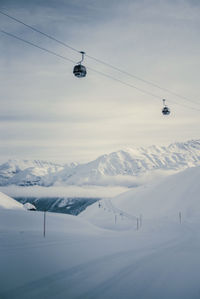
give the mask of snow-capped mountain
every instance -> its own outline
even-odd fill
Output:
[[[26,186],[34,185],[49,186],[58,183],[68,185],[102,185],[123,184],[124,179],[132,177],[137,177],[156,170],[169,171],[178,171],[186,168],[200,165],[200,140],[193,140],[183,143],[176,143],[172,144],[167,147],[161,146],[155,146],[136,148],[129,148],[101,156],[95,160],[84,164],[78,164],[73,163],[69,165],[60,165],[52,163],[40,161],[23,161],[21,162],[17,160],[7,162],[0,166],[0,186],[12,184]]]
[[[48,186],[51,182],[51,178],[55,173],[59,173],[61,170],[65,169],[69,171],[72,168],[76,166],[76,164],[62,166],[64,165],[43,161],[36,160],[32,161],[28,160],[10,160],[0,166],[0,186],[6,185],[10,185],[10,184],[26,186],[40,185],[44,185]]]
[[[114,178],[119,178],[118,183],[120,183],[122,176],[125,177],[132,176],[136,177],[154,170],[179,170],[200,165],[200,139],[195,141],[190,141],[186,143],[176,143],[166,147],[152,146],[144,148],[145,147],[137,148],[129,148],[125,150],[121,150],[110,154],[101,156],[97,159],[86,164],[78,165],[69,176],[65,176],[65,181],[69,184],[98,184],[102,185],[112,183]]]

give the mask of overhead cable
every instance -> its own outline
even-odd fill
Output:
[[[40,46],[34,43],[15,35],[15,34],[10,33],[3,30],[0,30],[0,32],[15,39],[19,40],[34,47],[44,51],[48,53],[70,62],[74,64],[76,62],[69,58],[59,54],[55,52]],[[86,67],[90,70],[102,76],[106,77],[122,84],[128,86],[145,94],[147,94],[151,96],[160,100],[161,98],[161,97],[157,95],[143,89],[137,87],[132,84],[126,82],[112,76],[103,72],[102,72],[90,67]],[[177,101],[171,100],[170,101],[170,102],[180,105],[193,110],[200,111],[200,109],[196,108],[183,104],[178,103]]]
[[[200,105],[200,102],[192,100],[169,89],[161,86],[158,84],[142,78],[138,76],[121,69],[109,63],[90,55],[86,53],[85,56],[97,62],[115,70],[121,73],[140,81],[144,83],[152,86],[182,99],[191,103],[192,102],[195,104]],[[45,33],[30,25],[2,11],[0,11],[0,15],[1,14],[13,20],[42,35],[62,45],[63,46],[68,48],[75,52],[80,53],[80,51],[79,50],[64,42],[50,35]]]

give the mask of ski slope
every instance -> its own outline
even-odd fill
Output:
[[[200,274],[200,239],[199,190],[200,167],[192,168],[165,179],[161,182],[124,193],[110,200],[105,199],[89,207],[77,217],[66,215],[47,213],[46,238],[43,237],[43,213],[22,210],[0,208],[0,299],[52,298],[63,299],[97,299],[128,298],[155,299],[159,298],[166,299],[198,299],[200,292],[199,280]],[[142,220],[137,230],[137,218],[142,214]],[[178,214],[181,210],[182,215],[181,224]]]
[[[23,209],[23,205],[13,199],[5,194],[1,192],[0,193],[0,209]]]
[[[102,221],[104,217],[106,220],[106,214],[110,212],[117,216],[124,215],[123,220],[127,220],[126,213],[134,219],[143,217],[143,221],[160,221],[160,219],[167,221],[175,221],[179,220],[179,215],[181,212],[182,219],[187,219],[187,221],[195,221],[200,219],[200,201],[199,197],[200,193],[200,186],[199,182],[200,178],[200,167],[193,167],[153,183],[133,189],[125,193],[123,193],[111,199],[106,199],[102,200],[97,204],[93,204],[79,215],[97,225],[106,227],[105,222]],[[97,223],[97,219],[100,214],[101,221]]]

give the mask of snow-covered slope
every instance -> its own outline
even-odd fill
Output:
[[[101,299],[122,298],[131,299],[135,298],[152,299],[160,298],[165,299],[199,299],[200,256],[200,236],[199,231],[200,223],[199,188],[200,167],[189,169],[164,180],[157,185],[139,188],[110,200],[99,201],[100,205],[96,203],[85,211],[85,218],[50,213],[46,213],[46,234],[43,238],[43,229],[44,213],[16,210],[0,209],[0,298],[7,299],[36,299],[40,298],[57,299]],[[98,227],[90,223],[95,212],[98,217]],[[142,214],[142,226],[136,229],[136,220]],[[106,229],[102,228],[111,218],[115,232],[110,225]],[[179,211],[183,214],[181,225],[178,216]],[[121,222],[125,223],[122,230]]]
[[[138,217],[141,213],[145,219],[154,219],[158,217],[176,219],[180,211],[183,218],[188,220],[200,217],[200,201],[199,197],[200,193],[200,166],[196,167],[190,168],[176,174],[168,177],[164,179],[158,184],[155,183],[151,185],[144,187],[138,188],[138,190],[133,190],[126,193],[118,196],[112,200],[113,204],[117,205],[117,207],[122,208],[132,213]]]
[[[196,167],[190,168],[166,178],[160,182],[151,184],[137,188],[122,194],[112,199],[106,199],[102,200],[98,203],[93,204],[80,214],[81,217],[88,219],[94,224],[106,228],[115,228],[113,229],[136,227],[137,221],[141,221],[141,216],[144,223],[150,220],[163,219],[178,222],[181,215],[182,220],[192,221],[200,218],[200,201],[199,197],[200,193],[200,166]]]
[[[78,165],[74,163],[64,166],[46,162],[34,161],[35,162],[27,161],[10,161],[0,166],[0,186],[12,184],[26,186],[35,185],[48,186],[56,184],[75,185],[114,185],[133,186],[137,184],[137,183],[134,179],[146,174],[158,171],[161,171],[165,173],[169,171],[178,171],[186,168],[200,165],[200,140],[194,140],[183,143],[174,143],[167,147],[154,146],[128,149],[101,156],[95,160],[88,163]]]
[[[6,209],[23,209],[23,205],[18,202],[10,197],[6,195],[1,192],[0,193],[0,210],[1,208]]]

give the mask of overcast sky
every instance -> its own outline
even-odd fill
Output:
[[[88,70],[87,78],[77,79],[72,74],[73,64],[0,33],[0,163],[10,158],[29,159],[40,159],[61,162],[85,162],[93,159],[102,154],[128,147],[152,145],[166,145],[174,142],[200,138],[200,95],[199,88],[200,66],[200,41],[199,37],[200,19],[200,2],[193,0],[184,1],[160,0],[114,0],[110,1],[102,0],[37,0],[33,1],[21,0],[0,0],[0,10],[1,10],[74,47],[144,79],[148,80],[186,97],[192,101],[187,101],[122,74],[86,58],[84,64],[156,95],[157,97],[144,94],[133,88],[128,87]],[[13,21],[0,14],[0,28],[78,62],[80,55]],[[166,98],[172,112],[169,117],[161,116],[162,98]]]

